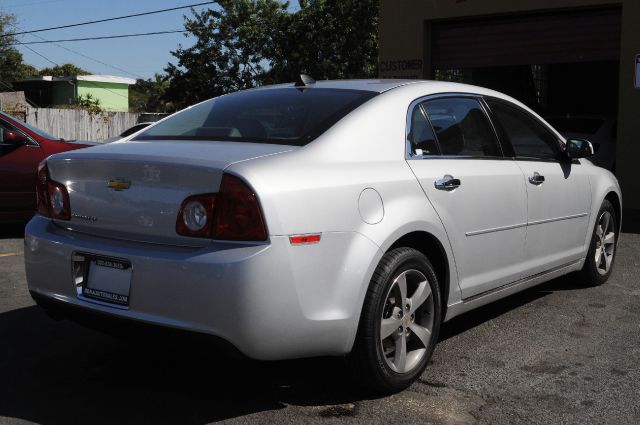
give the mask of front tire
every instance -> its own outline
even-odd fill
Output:
[[[388,394],[400,391],[411,385],[423,372],[432,354],[437,341],[441,322],[441,299],[437,276],[429,260],[420,252],[411,248],[396,248],[386,253],[375,270],[366,295],[354,348],[348,359],[350,368],[358,382],[378,393]]]
[[[612,205],[608,200],[604,200],[597,217],[593,231],[590,245],[584,265],[580,273],[581,280],[588,286],[597,286],[602,284],[608,280],[613,268],[615,258],[618,236],[618,225],[615,210]]]

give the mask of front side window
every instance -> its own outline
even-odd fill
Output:
[[[134,140],[201,140],[279,144],[299,146],[304,146],[326,131],[338,121],[359,106],[376,95],[376,92],[339,89],[312,88],[303,90],[291,87],[262,90],[250,90],[231,94],[212,99],[182,111],[151,127],[137,136]]]
[[[440,154],[450,156],[493,157],[501,156],[501,151],[492,128],[478,100],[470,98],[444,98],[426,101],[422,104],[431,124],[432,129],[435,133],[438,145],[440,149]]]
[[[557,159],[560,149],[557,137],[534,118],[528,114],[515,107],[512,107],[501,102],[492,101],[488,101],[492,111],[504,137],[510,142],[515,152],[516,158],[551,159]]]

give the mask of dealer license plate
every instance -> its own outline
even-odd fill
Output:
[[[84,283],[82,286],[82,295],[89,298],[125,306],[129,304],[129,299],[131,276],[131,266],[128,261],[106,258],[91,258],[88,264],[88,271],[85,275]]]

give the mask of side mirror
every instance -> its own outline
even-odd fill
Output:
[[[12,146],[18,147],[24,145],[28,143],[28,139],[26,136],[19,132],[8,130],[4,130],[2,144]]]
[[[581,139],[567,139],[566,145],[565,152],[568,158],[572,159],[581,158],[585,158],[594,155],[594,149],[593,145],[589,141]]]

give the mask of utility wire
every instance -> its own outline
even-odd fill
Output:
[[[99,60],[57,43],[53,42],[51,43],[60,48],[87,59],[100,64],[119,71],[134,77],[137,79],[139,78],[145,80],[146,78],[138,74],[136,74],[116,66]],[[30,50],[35,54],[56,65],[56,63],[50,60],[33,49],[26,45],[24,47]],[[35,37],[43,41],[49,41],[37,34],[31,34],[32,37]],[[24,29],[19,26],[15,24],[10,25],[19,30],[23,31]]]
[[[98,85],[94,82],[84,80],[88,83],[94,86],[105,90],[111,93],[127,99],[128,100],[128,96],[125,96],[120,93],[116,92],[104,87]],[[35,54],[41,57],[51,63],[55,66],[60,66],[59,64],[40,53],[36,51],[28,46],[24,46]],[[25,96],[25,99],[30,103],[38,107],[36,103],[31,101]],[[15,28],[21,29],[16,24],[10,24]],[[32,35],[41,39],[43,38],[38,35]]]
[[[111,93],[127,99],[129,97],[119,93],[111,90],[105,87],[99,85],[92,81],[87,80],[83,80],[87,83],[96,87],[97,88],[103,89]],[[33,52],[56,66],[60,66],[59,64],[43,55],[43,54],[39,53],[32,49],[29,49]]]
[[[126,34],[94,37],[78,38],[67,39],[51,40],[36,41],[20,42],[11,43],[10,45],[23,45],[40,44],[49,43],[72,42],[80,41],[97,40],[112,39],[145,36],[167,34],[188,32],[188,30],[185,29],[181,30],[176,30],[162,31],[143,33]]]
[[[44,28],[33,30],[10,33],[0,35],[0,37],[16,36],[17,35],[61,29],[87,25],[118,20],[150,15],[183,9],[215,3],[213,0],[205,2],[193,4],[177,7],[146,12],[122,16],[97,20],[78,23],[52,27]]]
[[[35,54],[39,56],[47,61],[51,63],[55,66],[58,66],[58,64],[54,62],[45,56],[36,51],[28,46],[25,46],[25,48],[26,48]]]

